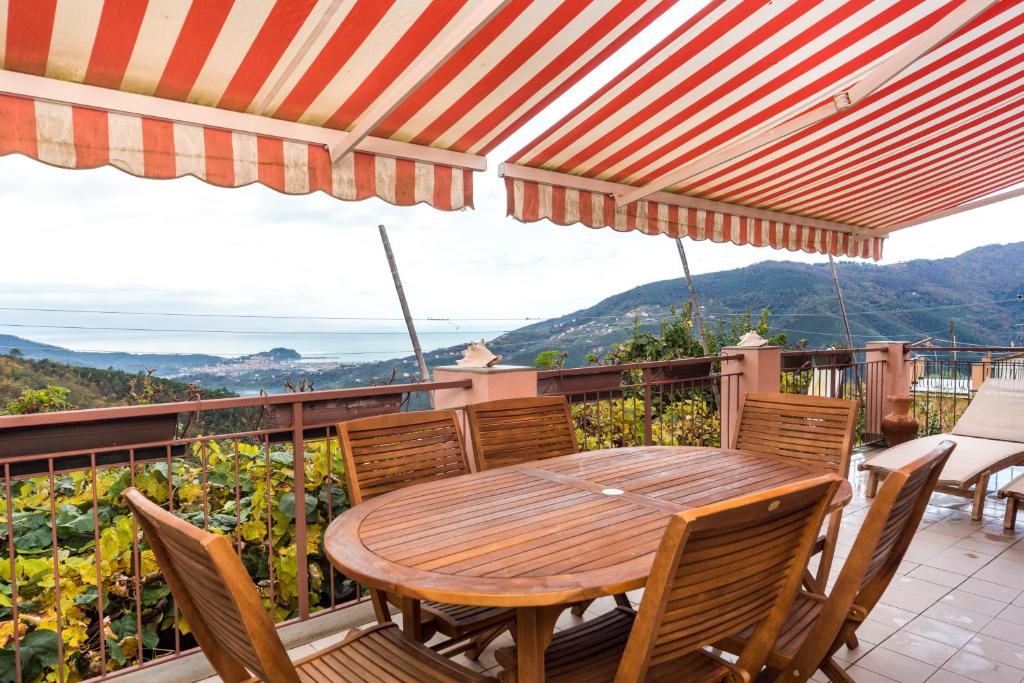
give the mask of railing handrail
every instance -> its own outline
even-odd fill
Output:
[[[21,427],[89,422],[117,419],[220,410],[322,401],[431,391],[445,389],[472,388],[472,379],[464,379],[442,382],[431,382],[399,384],[304,392],[295,392],[257,396],[153,404],[137,406],[124,406],[6,416],[0,416],[0,430]]]
[[[537,373],[538,380],[563,377],[647,369],[667,367],[677,367],[719,362],[727,360],[739,360],[743,359],[743,354],[729,354],[725,355],[710,356],[691,358],[641,362],[615,365],[597,365],[574,368],[561,368],[541,371]]]

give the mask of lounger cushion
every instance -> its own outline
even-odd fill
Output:
[[[953,434],[940,434],[920,438],[892,447],[865,461],[861,467],[865,469],[891,471],[899,468],[928,453],[942,441],[947,440],[955,442],[957,446],[944,468],[940,477],[940,483],[963,487],[974,485],[981,473],[993,470],[993,466],[1007,459],[1015,459],[1024,463],[1024,443],[972,437]]]
[[[1024,443],[1024,380],[1010,379],[989,379],[983,383],[978,392],[952,430],[954,435]],[[959,447],[953,454],[953,459],[957,458],[960,451]]]

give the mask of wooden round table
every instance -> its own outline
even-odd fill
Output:
[[[568,604],[643,587],[669,517],[674,513],[818,475],[820,471],[755,453],[715,448],[669,447],[639,447],[598,450],[476,473],[397,490],[353,507],[334,520],[325,532],[325,551],[337,570],[369,586],[410,598],[458,604],[517,608],[518,680],[526,682],[543,681],[543,653],[553,633],[555,619]],[[849,482],[844,482],[832,502],[832,510],[846,505],[853,495]]]

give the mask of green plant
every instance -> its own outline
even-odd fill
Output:
[[[293,459],[289,445],[210,440],[195,443],[173,460],[97,470],[95,484],[88,470],[12,482],[11,501],[0,497],[0,553],[6,558],[13,544],[19,616],[14,624],[11,562],[0,562],[0,683],[14,680],[13,634],[19,632],[24,681],[55,680],[58,666],[62,666],[66,680],[74,681],[157,657],[174,649],[177,618],[184,648],[190,645],[188,626],[177,617],[171,596],[148,545],[142,540],[120,493],[132,484],[185,520],[232,538],[266,605],[278,622],[298,614],[297,556],[301,552],[308,557],[310,610],[355,596],[355,583],[331,571],[322,546],[323,530],[330,519],[348,507],[341,452],[336,442],[319,441],[306,444],[304,461],[305,487],[301,501],[294,488]],[[305,514],[307,533],[306,547],[296,548],[295,514]],[[64,657],[59,661],[55,633],[60,619]],[[54,573],[55,562],[59,568],[59,584]]]
[[[69,400],[70,390],[61,386],[48,385],[41,389],[26,389],[16,398],[6,405],[4,412],[13,415],[65,411],[73,408]]]

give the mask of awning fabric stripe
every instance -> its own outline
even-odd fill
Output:
[[[691,19],[508,161],[517,165],[639,187],[827,103],[958,8],[975,0],[852,0],[836,3],[796,0],[778,2],[712,0]],[[1024,120],[1024,1],[999,0],[859,103],[810,126],[658,190],[788,214],[850,225],[860,232],[886,234],[891,228],[1024,182],[1021,136]],[[879,249],[860,245],[856,251],[877,256]]]
[[[157,179],[175,178],[189,175],[221,187],[239,187],[257,182],[289,195],[322,191],[343,200],[360,200],[375,196],[400,207],[424,202],[441,210],[455,210],[472,206],[472,172],[466,169],[359,152],[351,153],[332,163],[326,148],[319,145],[29,99],[0,95],[0,154],[19,153],[55,166],[73,169],[94,168],[109,165],[136,176]]]
[[[850,233],[787,222],[739,216],[725,212],[688,208],[651,201],[641,201],[619,208],[610,194],[506,177],[507,213],[526,223],[546,219],[560,225],[582,224],[593,228],[610,227],[621,232],[637,231],[649,235],[662,235],[726,243],[874,259],[881,259],[883,239],[879,238],[861,238]]]
[[[145,2],[58,0],[0,0],[0,69],[342,131],[351,130],[378,101],[388,101],[396,94],[389,90],[406,71],[478,9],[478,0],[152,0]],[[482,156],[669,8],[675,0],[511,0],[443,60],[432,74],[398,99],[398,104],[369,132],[372,137]],[[267,147],[298,149],[282,141],[258,140],[258,168],[279,187],[316,186],[344,199],[370,192],[396,204],[422,200],[440,208],[460,208],[473,202],[466,170],[364,154],[340,162],[355,168],[354,191],[349,180],[329,189],[310,171],[306,180],[287,163],[261,153]],[[232,137],[231,147],[213,130],[194,131],[176,122],[143,119],[144,144],[132,153],[151,160],[163,149],[166,163],[127,163],[112,150],[99,151],[130,172],[155,178],[194,172],[200,167],[212,183],[238,184],[239,180],[209,172],[213,158],[249,154],[253,142],[243,135]],[[33,120],[23,140],[7,143],[3,153],[20,146],[49,150],[47,126],[61,118]],[[310,168],[323,168],[321,155],[309,149]],[[85,109],[72,108],[71,122],[86,118]],[[220,146],[190,148],[214,137]],[[245,165],[251,157],[231,158],[231,166]],[[121,121],[118,114],[108,113],[105,120]],[[360,181],[368,167],[371,181]],[[451,197],[444,189],[451,175]],[[84,133],[72,126],[76,140]],[[73,167],[84,165],[76,156]]]

